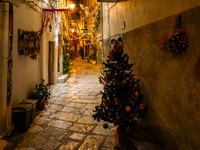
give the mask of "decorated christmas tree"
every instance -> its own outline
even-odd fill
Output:
[[[139,80],[136,80],[133,74],[132,75],[133,70],[132,68],[133,64],[129,64],[129,58],[128,54],[123,54],[123,45],[120,37],[118,40],[115,40],[115,44],[110,52],[107,60],[103,64],[104,69],[103,74],[103,80],[105,81],[104,92],[102,92],[102,100],[101,104],[95,107],[93,118],[98,121],[103,120],[105,123],[103,128],[108,128],[108,123],[114,123],[114,125],[118,125],[118,127],[122,127],[127,130],[131,126],[129,125],[137,124],[140,117],[144,117],[147,107],[142,102],[142,96],[140,90],[139,83],[138,85]]]

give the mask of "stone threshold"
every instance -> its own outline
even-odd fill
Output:
[[[69,76],[68,74],[63,74],[65,75],[61,75],[58,79],[57,77],[57,83],[64,83],[68,80]]]

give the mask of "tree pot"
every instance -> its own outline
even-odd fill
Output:
[[[129,134],[129,130],[123,126],[118,126],[117,131],[119,137],[117,147],[116,145],[115,150],[137,150],[137,149],[133,143],[131,141],[128,134]]]

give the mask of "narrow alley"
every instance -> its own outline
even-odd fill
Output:
[[[24,132],[20,133],[14,132],[12,138],[5,138],[8,142],[6,150],[49,150],[55,149],[64,150],[76,150],[74,149],[83,150],[96,150],[100,149],[105,150],[113,149],[114,143],[113,130],[117,129],[112,125],[108,125],[111,127],[108,129],[103,129],[103,123],[94,121],[92,116],[94,107],[101,102],[100,90],[102,90],[102,85],[98,82],[99,68],[97,65],[93,65],[84,61],[84,60],[78,58],[73,61],[73,67],[70,72],[71,76],[64,84],[57,84],[53,87],[51,97],[46,107],[35,119],[29,130],[25,134]]]
[[[0,0],[0,137],[0,150],[200,150],[200,48],[200,0],[138,0],[12,0]]]

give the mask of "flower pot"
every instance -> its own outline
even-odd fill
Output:
[[[37,110],[43,110],[45,108],[46,102],[46,97],[43,97],[42,100],[38,100],[38,102],[36,106],[37,108]]]

